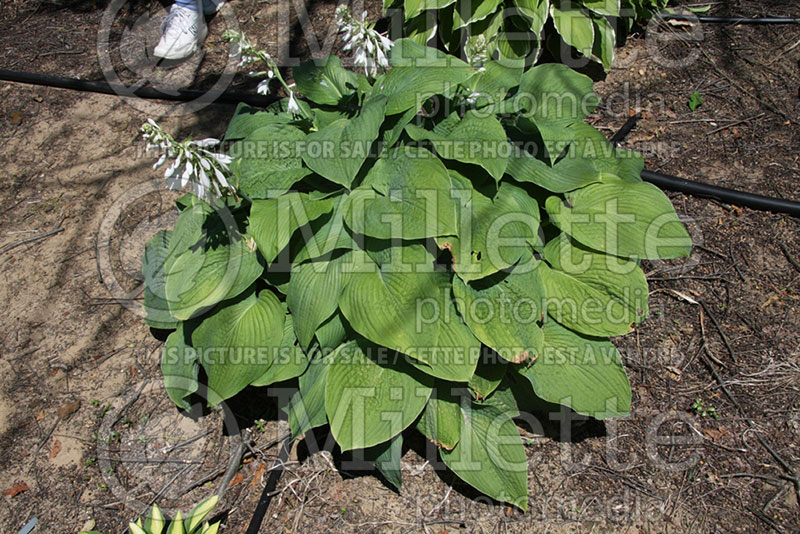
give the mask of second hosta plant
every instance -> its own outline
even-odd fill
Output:
[[[608,337],[626,334],[647,315],[647,283],[638,262],[643,259],[673,258],[689,254],[691,242],[668,199],[655,187],[641,181],[642,157],[613,147],[583,119],[597,106],[590,80],[561,65],[543,65],[530,69],[476,70],[463,61],[403,39],[391,49],[391,69],[373,79],[345,70],[336,57],[294,69],[300,109],[289,112],[285,100],[263,110],[240,106],[225,132],[234,195],[219,199],[181,198],[175,228],[159,232],[148,244],[144,258],[146,322],[157,328],[172,329],[161,360],[167,392],[184,409],[202,376],[210,403],[220,403],[250,386],[263,386],[296,379],[297,390],[286,407],[294,437],[326,424],[342,450],[365,449],[392,483],[398,484],[403,433],[419,431],[437,446],[442,459],[460,478],[483,493],[524,510],[527,506],[527,460],[515,420],[535,402],[548,401],[597,418],[623,417],[630,410],[630,388],[620,357]]]
[[[547,46],[553,56],[564,62],[575,63],[570,57],[572,48],[585,58],[600,63],[607,71],[612,63],[618,30],[622,27],[629,31],[635,22],[645,23],[656,13],[666,6],[668,0],[384,0],[384,9],[402,8],[404,34],[419,43],[438,43],[451,53],[465,57],[472,63],[479,63],[487,57],[502,57],[506,60],[525,59],[534,63]]]

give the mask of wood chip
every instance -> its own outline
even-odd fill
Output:
[[[13,497],[17,495],[30,489],[27,484],[23,481],[16,481],[12,486],[12,487],[3,491],[3,495],[7,495],[8,496]]]
[[[62,448],[62,444],[61,444],[60,440],[55,440],[50,451],[49,458],[54,458],[58,455]]]
[[[77,411],[80,407],[80,400],[75,400],[75,401],[65,404],[58,408],[57,413],[60,419],[65,420],[71,415]]]

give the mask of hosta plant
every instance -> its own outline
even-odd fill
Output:
[[[265,386],[296,379],[297,390],[285,407],[294,437],[326,424],[342,450],[363,450],[397,486],[403,434],[419,431],[437,446],[443,462],[466,482],[493,498],[527,508],[526,453],[514,420],[537,403],[556,403],[597,419],[624,416],[630,409],[630,387],[618,353],[607,338],[628,333],[647,316],[647,284],[639,264],[642,259],[673,258],[689,254],[690,239],[663,192],[641,180],[642,156],[613,148],[584,118],[597,104],[590,79],[562,65],[548,64],[529,69],[479,70],[456,58],[406,39],[394,43],[388,72],[373,79],[344,69],[336,56],[293,69],[301,111],[288,113],[285,99],[264,110],[240,105],[224,133],[236,195],[205,200],[188,194],[178,202],[180,212],[174,229],[159,232],[147,245],[143,264],[148,325],[173,331],[167,339],[162,364],[167,392],[184,409],[202,380],[207,400],[216,404],[251,386]]]
[[[179,511],[171,521],[166,518],[158,505],[154,504],[144,518],[139,518],[134,522],[129,523],[128,534],[218,534],[220,522],[211,523],[204,521],[218,501],[218,496],[213,496],[197,504],[187,515],[185,520]],[[103,534],[97,531],[80,531],[79,534]]]
[[[485,58],[502,58],[506,62],[523,59],[534,63],[544,48],[550,48],[553,56],[563,61],[570,56],[572,47],[584,57],[601,64],[606,70],[611,66],[619,26],[629,30],[635,22],[645,22],[667,4],[665,0],[384,0],[384,9],[403,8],[404,34],[422,44],[439,42],[447,51],[465,57],[473,64]]]

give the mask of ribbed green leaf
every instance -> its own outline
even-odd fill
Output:
[[[382,239],[419,239],[456,233],[456,216],[455,201],[451,195],[451,183],[447,170],[440,160],[425,149],[412,147],[401,147],[390,151],[375,163],[362,184],[349,195],[343,208],[345,222],[352,232]]]
[[[468,180],[451,170],[450,174],[454,187],[453,194],[459,201],[460,207],[458,236],[438,237],[436,241],[438,246],[451,252],[453,269],[462,280],[467,281],[483,278],[515,264],[538,242],[539,216],[539,206],[535,199],[531,198],[526,191],[508,182],[502,182],[493,200],[472,188]]]
[[[454,383],[442,381],[437,379],[435,385],[434,392],[430,398],[417,424],[417,429],[438,447],[451,451],[457,444],[461,435],[461,426],[462,417],[460,405],[461,401],[468,402],[468,398],[463,388]]]
[[[373,461],[375,467],[386,479],[390,483],[399,490],[402,485],[402,474],[401,467],[403,436],[402,434],[398,434],[389,441],[364,450],[366,460]]]
[[[295,265],[311,259],[323,258],[328,260],[331,253],[336,250],[357,248],[357,246],[344,224],[343,218],[347,195],[340,195],[330,198],[333,204],[331,214],[325,214],[309,224],[309,232],[301,232],[301,239],[297,246],[292,242],[291,247],[293,254],[292,260]]]
[[[635,183],[614,182],[602,184],[593,184],[566,195],[567,206],[559,197],[550,197],[545,205],[552,221],[563,231],[585,246],[621,257],[655,259],[675,258],[689,255],[691,251],[691,240],[668,198],[654,185],[643,182]]]
[[[238,142],[231,147],[230,153],[236,157],[231,166],[234,182],[245,195],[255,199],[275,197],[290,189],[292,185],[310,173],[309,169],[303,168],[301,156],[305,134],[300,130],[290,125],[277,123],[268,123],[250,133],[244,140]]]
[[[503,0],[475,0],[473,1],[460,1],[456,3],[456,8],[454,12],[454,30],[462,28],[486,18],[495,13]]]
[[[293,268],[287,292],[287,304],[294,318],[295,331],[302,347],[307,348],[310,344],[318,327],[337,310],[339,298],[350,277],[349,266],[352,259],[352,253],[347,252],[327,261],[323,260],[303,263]]]
[[[418,110],[429,97],[439,94],[450,94],[461,83],[474,74],[473,69],[465,62],[434,49],[420,45],[409,39],[401,39],[394,42],[390,62],[393,67],[381,80],[376,81],[376,88],[374,94],[385,94],[388,98],[386,110],[387,115],[401,113],[411,108]]]
[[[159,230],[146,244],[142,262],[142,271],[144,278],[145,289],[144,293],[143,308],[146,314],[145,323],[152,328],[170,329],[177,327],[178,322],[170,313],[165,292],[165,279],[164,266],[168,257],[170,240],[172,231]]]
[[[550,6],[551,14],[553,21],[558,32],[567,44],[574,47],[582,54],[587,57],[591,57],[592,47],[594,40],[594,28],[591,17],[581,9],[564,4],[563,7]]]
[[[509,503],[525,511],[527,510],[527,457],[518,431],[512,420],[496,407],[472,403],[461,406],[463,420],[459,442],[450,452],[441,448],[440,453],[445,464],[457,475],[468,484],[496,500]]]
[[[192,344],[197,351],[200,361],[208,376],[209,403],[216,404],[233,396],[261,376],[276,360],[283,339],[285,315],[284,308],[272,292],[265,290],[257,295],[254,290],[235,300],[222,303],[192,333]]]
[[[331,361],[325,388],[325,406],[332,433],[343,451],[369,447],[385,442],[397,435],[414,421],[423,409],[431,393],[433,379],[409,366],[402,355],[376,346],[364,345],[352,341],[336,349]]]
[[[256,253],[249,248],[243,236],[220,232],[207,239],[205,244],[186,251],[179,255],[165,272],[165,293],[171,316],[181,320],[185,320],[201,314],[223,300],[234,298],[247,288],[256,280],[263,270]]]
[[[294,393],[285,409],[288,415],[290,427],[293,439],[297,439],[310,430],[323,425],[327,423],[327,416],[325,410],[325,390],[327,377],[330,367],[332,352],[328,352],[324,355],[319,354],[311,361],[306,371],[298,379],[298,391]]]
[[[277,114],[259,109],[243,103],[239,103],[229,123],[222,140],[224,142],[246,138],[259,128],[271,123],[280,124],[288,124],[292,118],[287,114]]]
[[[506,138],[505,130],[494,115],[482,116],[473,111],[468,111],[464,117],[456,123],[447,135],[441,135],[414,125],[406,125],[406,131],[413,140],[418,141],[428,140],[432,142],[438,153],[443,159],[452,159],[481,166],[497,181],[502,177],[508,164],[510,151]]]
[[[530,381],[537,395],[542,399],[567,406],[579,413],[600,419],[625,416],[629,413],[631,397],[630,385],[617,349],[607,340],[583,336],[566,328],[551,320],[546,322],[544,328],[544,352],[531,366],[521,368],[521,374]]]
[[[340,119],[319,130],[308,135],[306,139],[306,148],[303,154],[303,160],[309,168],[331,181],[349,188],[370,153],[372,144],[378,137],[380,128],[385,116],[386,96],[378,95],[366,100],[359,115],[351,119]]]
[[[451,277],[447,272],[433,271],[432,258],[421,245],[407,245],[382,249],[372,254],[374,258],[362,252],[356,254],[354,272],[339,301],[340,308],[350,325],[360,334],[374,342],[412,356],[417,362],[411,362],[429,374],[443,379],[466,382],[473,374],[479,356],[480,344],[457,314],[451,299]]]
[[[564,158],[552,167],[524,151],[517,157],[510,160],[507,170],[508,174],[518,181],[532,183],[549,191],[561,193],[573,190],[600,181],[601,177],[592,160],[587,158],[569,157]]]
[[[168,337],[162,351],[161,368],[165,388],[170,399],[180,408],[188,411],[190,406],[186,398],[198,390],[198,384],[199,366],[197,360],[197,353],[187,342],[186,335],[184,331],[184,323],[179,323],[176,331],[172,332]]]
[[[546,245],[543,255],[552,268],[543,265],[541,274],[547,297],[547,312],[562,324],[583,334],[599,336],[621,335],[630,332],[632,324],[641,322],[647,315],[648,288],[643,272],[634,262],[594,252],[573,242],[563,233]]]
[[[495,351],[507,361],[518,362],[533,358],[540,354],[542,349],[542,332],[538,324],[544,312],[545,292],[545,283],[542,278],[543,267],[529,255],[509,272],[502,273],[468,285],[456,278],[453,283],[453,291],[459,312],[477,338]]]
[[[612,17],[618,17],[620,13],[620,0],[583,0],[582,2],[585,7],[597,14]]]
[[[311,199],[308,194],[304,193],[291,192],[277,198],[253,201],[249,221],[249,230],[252,235],[259,250],[267,262],[271,263],[288,244],[293,233],[300,228],[324,214],[330,212],[333,206],[333,200],[329,198],[319,199]]]
[[[291,379],[302,375],[307,368],[309,363],[308,356],[298,344],[294,326],[293,316],[290,314],[285,316],[282,339],[279,347],[271,364],[263,374],[250,383],[254,386],[266,386]]]
[[[297,85],[299,92],[317,104],[328,105],[338,105],[344,96],[354,93],[358,84],[356,74],[343,67],[340,59],[334,55],[328,55],[323,66],[317,64],[319,60],[309,60],[292,69],[292,74]]]
[[[426,10],[437,10],[442,9],[456,2],[456,0],[404,0],[404,16],[406,21],[422,13]]]
[[[592,80],[587,76],[576,72],[563,64],[551,63],[536,66],[524,72],[520,86],[520,91],[527,95],[530,99],[524,106],[527,116],[532,118],[536,121],[560,122],[565,120],[586,118],[596,107],[598,100],[594,93]]]

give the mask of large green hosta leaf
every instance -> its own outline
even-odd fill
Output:
[[[586,12],[578,7],[572,5],[570,0],[558,5],[551,4],[550,8],[553,21],[558,32],[567,44],[574,47],[582,54],[587,57],[591,57],[594,38],[594,27],[591,16]]]
[[[293,268],[287,292],[287,304],[294,319],[295,330],[302,347],[307,348],[311,342],[318,327],[337,310],[339,298],[351,275],[349,268],[353,253],[346,252],[328,261],[323,260],[303,263]]]
[[[165,293],[164,266],[169,252],[169,243],[173,231],[160,230],[148,242],[145,247],[145,251],[142,260],[142,270],[145,286],[143,307],[146,314],[145,321],[148,326],[155,328],[169,329],[177,327],[178,323],[170,314]]]
[[[310,430],[323,425],[327,423],[327,416],[325,410],[325,387],[328,373],[330,369],[330,363],[333,353],[331,352],[324,355],[318,354],[311,362],[306,371],[298,379],[298,391],[292,396],[286,409],[293,438],[297,439]]]
[[[409,39],[400,39],[395,42],[391,52],[391,63],[393,67],[385,76],[376,81],[374,94],[385,94],[388,98],[386,110],[387,115],[401,113],[411,108],[418,110],[429,97],[439,94],[448,94],[455,90],[458,84],[463,82],[473,75],[474,71],[467,63],[434,49],[420,45]]]
[[[292,261],[296,264],[312,259],[322,258],[330,260],[330,255],[334,250],[351,249],[358,247],[345,227],[343,218],[347,195],[339,195],[331,199],[333,204],[331,212],[312,221],[307,232],[301,232],[301,242],[295,246],[293,241],[290,246],[293,253]]]
[[[285,310],[272,291],[264,290],[258,296],[254,290],[240,298],[222,303],[192,332],[192,345],[197,350],[199,359],[208,376],[209,403],[215,404],[232,397],[266,372],[278,356],[284,337]]]
[[[543,265],[541,274],[547,296],[547,312],[562,324],[583,334],[598,336],[621,335],[630,332],[632,324],[641,322],[647,315],[648,289],[644,274],[635,262],[591,251],[573,242],[563,233],[546,245],[543,256],[552,268]]]
[[[519,156],[510,160],[507,171],[516,181],[533,183],[551,192],[562,193],[583,187],[601,180],[601,176],[591,159],[566,156],[552,167],[527,152],[521,152]]]
[[[582,336],[550,320],[544,324],[544,350],[541,356],[529,366],[521,368],[520,373],[530,381],[537,396],[547,401],[567,406],[579,413],[600,419],[625,416],[629,413],[631,397],[630,385],[617,350],[608,340]]]
[[[622,257],[654,259],[675,258],[689,255],[691,251],[691,239],[677,216],[674,208],[668,198],[654,185],[643,182],[635,183],[615,181],[610,183],[593,184],[566,195],[567,206],[559,197],[550,197],[546,203],[546,209],[552,220],[559,228],[585,246]]]
[[[473,111],[468,111],[462,120],[458,120],[458,113],[451,114],[457,119],[445,136],[413,125],[406,126],[406,130],[414,141],[431,141],[440,157],[478,165],[484,168],[498,182],[503,175],[508,164],[510,149],[507,142],[505,130],[495,116],[483,116]]]
[[[265,259],[269,263],[275,260],[280,252],[286,247],[295,231],[326,213],[330,212],[333,206],[333,198],[313,199],[306,193],[291,192],[276,198],[253,201],[250,214],[249,229],[259,250]]]
[[[452,170],[451,179],[454,185],[453,195],[460,200],[459,228],[458,236],[441,237],[436,239],[438,247],[451,251],[453,269],[462,280],[467,281],[479,279],[506,268],[518,262],[538,241],[539,217],[539,204],[521,188],[506,182],[501,183],[496,195],[491,199],[471,187],[470,182]]]
[[[280,124],[288,124],[291,120],[290,114],[278,114],[256,108],[243,103],[239,103],[223,136],[222,141],[231,141],[245,138],[259,128],[271,123]]]
[[[400,433],[414,421],[423,409],[431,393],[433,379],[409,366],[403,356],[383,348],[351,341],[337,349],[332,358],[325,386],[325,406],[332,433],[343,451],[369,447],[385,442]]]
[[[359,115],[351,119],[339,119],[306,137],[306,149],[303,154],[303,161],[313,170],[322,176],[336,183],[349,188],[370,153],[372,144],[378,137],[380,128],[385,116],[386,96],[378,95],[366,100]]]
[[[427,10],[437,10],[442,9],[455,2],[458,0],[404,0],[404,16],[406,21],[422,13]]]
[[[544,312],[545,292],[545,283],[542,277],[543,267],[528,254],[526,259],[506,273],[502,273],[474,283],[466,284],[456,277],[453,283],[453,291],[458,309],[467,324],[478,339],[509,361],[518,362],[541,355],[543,338],[539,323]]]
[[[461,436],[462,417],[460,405],[462,401],[468,402],[463,387],[459,387],[454,383],[436,380],[434,392],[430,398],[417,424],[417,429],[438,447],[451,450],[456,446]]]
[[[620,13],[620,0],[583,0],[583,5],[590,10],[598,14],[611,17],[618,17]]]
[[[252,284],[262,272],[263,268],[255,252],[248,247],[244,236],[221,232],[212,239],[180,254],[165,271],[165,295],[172,316],[183,321],[203,313],[213,306],[225,299],[230,299],[238,295]]]
[[[451,450],[440,449],[441,456],[445,464],[457,475],[468,484],[496,500],[509,503],[523,510],[527,510],[527,459],[520,435],[514,422],[502,411],[494,406],[471,403],[467,403],[461,406],[462,415],[461,434],[458,444]]]
[[[454,14],[453,30],[457,30],[471,24],[485,19],[496,12],[498,7],[502,2],[502,0],[485,0],[463,1],[463,0],[456,3]]]
[[[339,57],[330,54],[325,60],[325,64],[321,66],[317,65],[318,60],[309,60],[292,69],[292,74],[298,89],[302,94],[317,104],[337,106],[344,97],[353,93],[358,85],[358,80],[356,74],[344,68]]]
[[[244,140],[232,145],[230,152],[236,157],[231,166],[234,182],[244,194],[251,198],[269,198],[277,196],[290,189],[292,185],[310,173],[309,169],[303,168],[301,156],[305,134],[300,130],[287,124],[269,123],[251,132]]]
[[[445,272],[433,270],[432,257],[420,244],[386,248],[367,254],[361,251],[356,254],[354,271],[340,298],[339,306],[350,325],[360,334],[374,342],[412,356],[420,369],[429,374],[447,380],[467,382],[473,374],[480,352],[480,344],[458,315],[451,299],[451,276]]]
[[[289,313],[285,318],[283,334],[280,344],[270,365],[263,374],[250,383],[254,386],[266,386],[291,379],[302,375],[308,366],[309,360],[305,352],[297,343],[295,332],[293,316]]]
[[[184,330],[184,323],[179,323],[176,330],[169,335],[162,350],[161,369],[164,380],[164,385],[170,399],[180,408],[188,411],[191,407],[185,398],[198,390],[198,380],[199,368],[196,351],[186,342],[186,334]]]
[[[389,442],[377,445],[364,451],[366,459],[373,461],[375,467],[395,488],[400,489],[402,485],[402,479],[401,462],[402,456],[403,434],[398,434],[392,438]]]
[[[350,194],[344,206],[344,219],[348,227],[356,234],[362,234],[382,239],[417,239],[456,234],[456,216],[455,201],[451,195],[451,181],[447,170],[440,160],[426,149],[413,147],[401,147],[390,151],[377,161],[366,177],[363,184]]]

